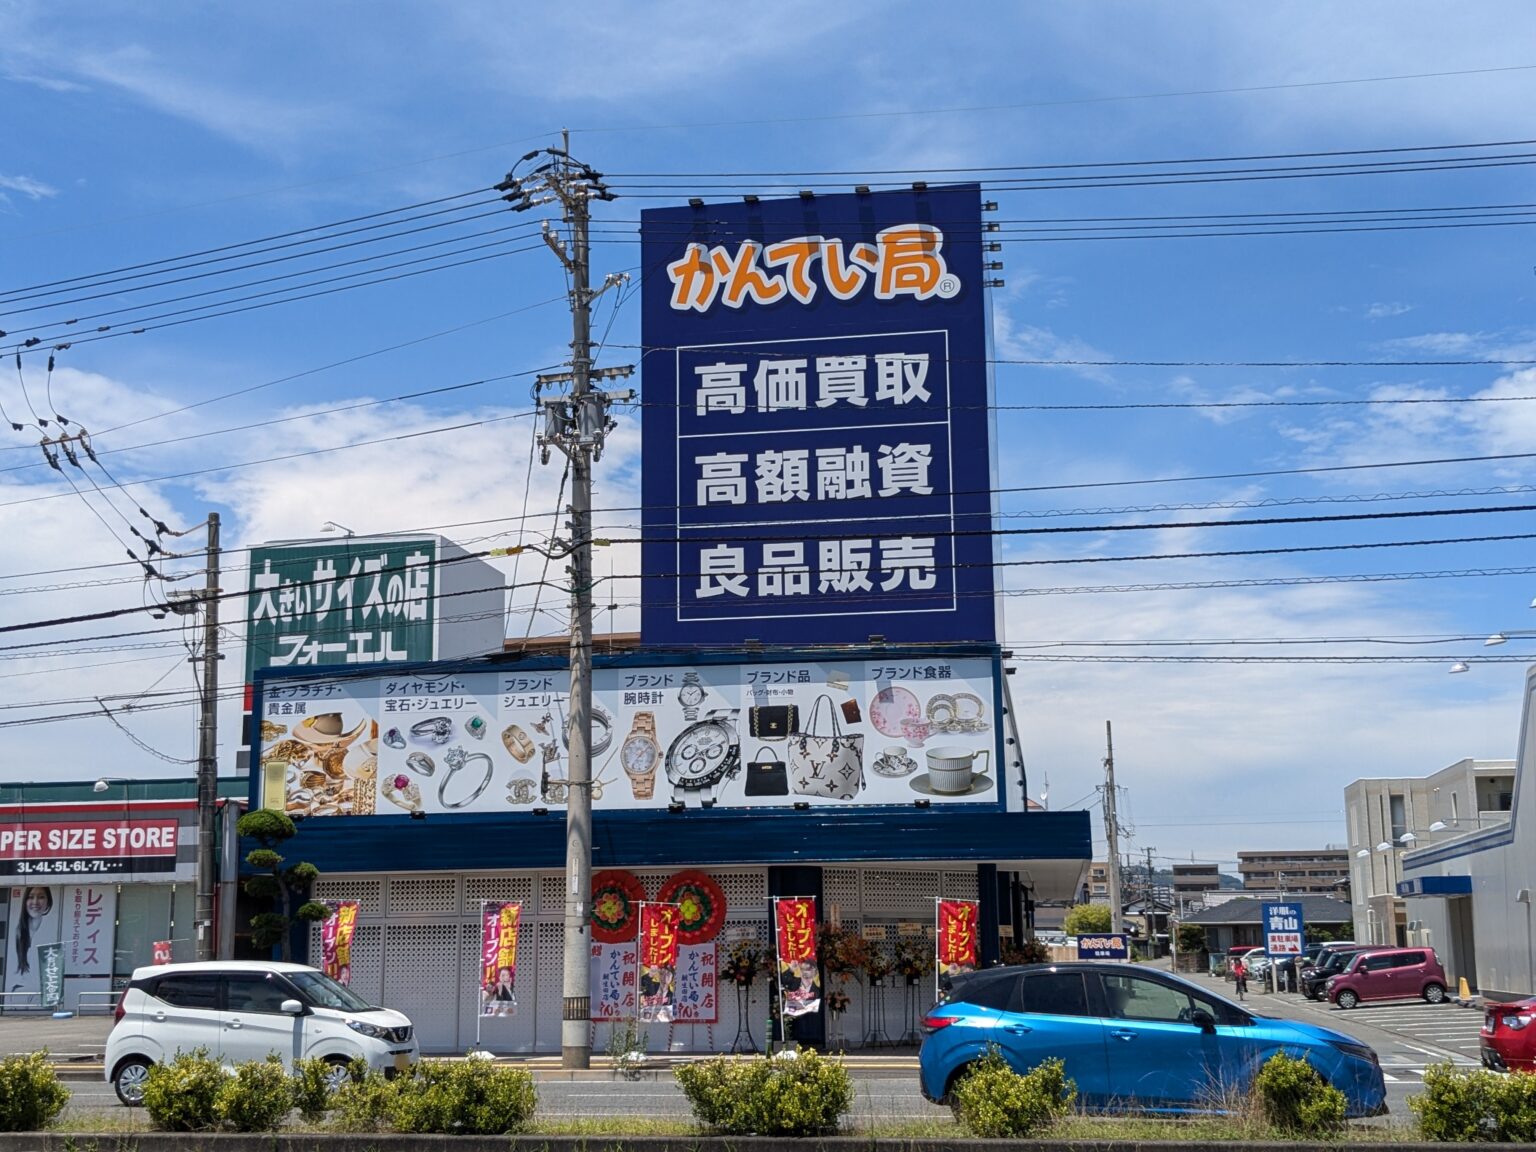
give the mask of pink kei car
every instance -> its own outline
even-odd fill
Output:
[[[1357,954],[1338,975],[1330,978],[1326,986],[1328,999],[1341,1008],[1350,1009],[1363,1001],[1420,998],[1432,1004],[1442,1003],[1446,997],[1446,976],[1433,948],[1375,949]]]

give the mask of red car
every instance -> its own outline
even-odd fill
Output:
[[[1498,1070],[1536,1071],[1536,1026],[1536,997],[1513,1002],[1488,1004],[1480,1036],[1481,1062],[1487,1067]]]

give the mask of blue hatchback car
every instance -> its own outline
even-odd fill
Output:
[[[1344,1093],[1350,1118],[1379,1115],[1386,1111],[1384,1079],[1375,1051],[1350,1037],[1323,1027],[1255,1015],[1197,985],[1168,973],[1122,964],[1085,962],[988,968],[956,979],[947,997],[926,1013],[920,1059],[921,1092],[929,1101],[946,1101],[956,1080],[995,1043],[1014,1070],[1022,1072],[1053,1056],[1064,1060],[1066,1075],[1076,1083],[1080,1106],[1090,1110],[1175,1113],[1220,1111],[1229,1091],[1247,1092],[1262,1063],[1278,1052],[1308,1059],[1326,1080]]]

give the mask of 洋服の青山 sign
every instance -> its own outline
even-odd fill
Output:
[[[876,633],[891,641],[990,641],[995,639],[992,433],[978,186],[968,186],[646,211],[641,225],[645,267],[665,270],[644,284],[643,633],[649,643],[758,639],[767,642],[863,642]]]
[[[59,875],[173,871],[176,863],[178,823],[174,818],[134,820],[91,820],[0,824],[0,875]]]

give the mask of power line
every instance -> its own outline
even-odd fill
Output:
[[[40,292],[46,289],[90,281],[104,281],[105,277],[151,268],[161,268],[223,253],[317,232],[322,232],[367,220],[374,220],[487,193],[494,190],[487,186],[448,196],[423,201],[397,208],[312,226],[170,257],[107,269],[101,272],[86,274],[9,289],[0,290],[0,304],[8,303],[19,294]],[[492,203],[496,198],[489,198],[478,203]],[[267,247],[261,251],[275,250]]]
[[[692,179],[740,178],[769,179],[812,176],[816,177],[933,176],[957,177],[969,174],[1116,167],[1159,166],[1250,162],[1290,159],[1318,159],[1360,155],[1388,155],[1418,152],[1466,150],[1536,145],[1536,138],[1499,141],[1377,148],[1187,157],[1160,159],[1009,165],[874,169],[693,172],[610,172],[606,175],[614,179],[637,178]]]
[[[259,310],[454,269],[537,250],[543,245],[531,245],[406,271],[397,271],[387,275],[375,275],[380,269],[331,278],[197,307],[139,317],[114,325],[98,326],[93,334],[81,336],[68,332],[29,337],[26,343],[13,346],[11,350],[23,355],[45,351],[54,341],[69,338],[67,343],[72,346],[177,327],[196,322]],[[389,267],[406,268],[460,253],[449,253],[405,262]],[[463,249],[468,252],[515,243],[514,239]],[[314,291],[297,290],[349,280],[357,281]],[[261,303],[243,303],[237,308],[223,305],[255,300]],[[362,276],[374,276],[370,279],[357,279]],[[279,299],[264,299],[275,294]]]
[[[1083,97],[1001,104],[834,114],[721,121],[642,125],[581,127],[570,129],[574,133],[614,133],[819,122],[1009,111],[1142,100],[1181,98],[1201,96],[1243,94],[1302,89],[1333,87],[1526,71],[1533,69],[1536,65],[1518,65],[1501,67],[1343,79],[1291,82],[1240,87],[1182,90],[1111,96]]]

